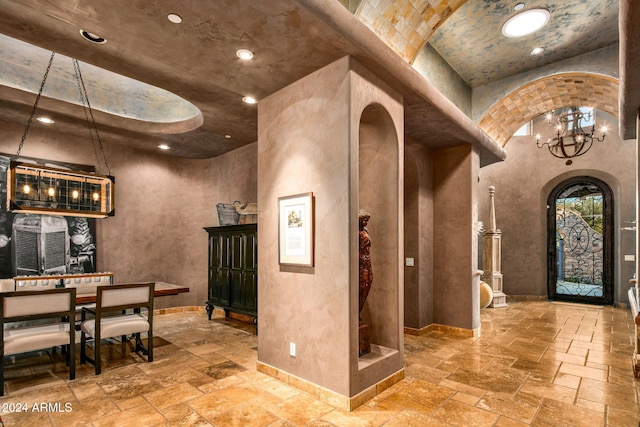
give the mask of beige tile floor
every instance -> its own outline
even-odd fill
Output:
[[[447,425],[470,426],[638,426],[640,422],[638,402],[640,380],[634,380],[631,365],[633,320],[628,309],[557,304],[545,302],[516,302],[507,308],[482,310],[481,338],[459,338],[436,331],[422,337],[405,335],[406,378],[352,413],[335,408],[255,370],[257,340],[251,326],[219,317],[209,322],[204,313],[186,312],[155,316],[156,352],[153,364],[127,352],[122,356],[120,344],[103,345],[103,357],[107,359],[101,376],[94,376],[91,366],[79,365],[77,379],[69,382],[61,355],[35,354],[8,362],[5,398],[0,399],[1,414],[6,426],[380,426],[430,426]],[[27,412],[8,412],[26,406]]]

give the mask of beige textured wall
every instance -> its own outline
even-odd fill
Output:
[[[537,149],[534,136],[513,137],[506,146],[508,155],[505,161],[486,166],[480,170],[480,220],[488,223],[488,186],[496,186],[495,202],[497,227],[502,230],[502,260],[504,292],[508,295],[535,295],[545,297],[547,293],[546,260],[546,205],[548,196],[555,185],[572,176],[589,175],[602,179],[611,187],[614,195],[614,303],[625,302],[629,279],[635,270],[634,262],[624,262],[624,254],[635,254],[635,233],[619,229],[631,225],[624,222],[635,218],[636,191],[635,186],[635,141],[619,139],[616,119],[608,114],[597,111],[597,128],[606,123],[609,129],[605,143],[596,143],[587,154],[574,159],[572,165],[566,165],[564,160],[553,157],[546,148]],[[540,132],[545,142],[551,130],[543,119],[539,118],[534,123],[533,134]]]
[[[433,242],[433,279],[434,323],[468,329],[475,329],[479,327],[479,278],[477,274],[477,236],[476,227],[478,207],[477,202],[479,155],[476,149],[468,144],[433,152],[433,206],[433,225],[434,229]]]
[[[259,246],[259,313],[258,357],[260,361],[345,395],[349,394],[349,358],[345,350],[351,345],[349,313],[351,302],[349,286],[351,262],[349,258],[350,212],[348,184],[350,155],[348,117],[349,80],[346,76],[348,61],[339,61],[260,101],[258,105],[258,194],[260,231]],[[315,268],[280,268],[278,261],[278,197],[313,192],[315,199]],[[289,356],[289,342],[296,343],[297,357]]]
[[[404,249],[406,258],[414,258],[414,266],[405,267],[404,295],[405,305],[404,322],[405,326],[418,329],[433,323],[433,195],[432,176],[433,170],[431,150],[422,144],[411,141],[406,141],[405,148],[405,185],[404,189],[405,209]]]
[[[184,160],[104,142],[108,161],[116,182],[116,216],[97,221],[98,259],[98,271],[114,271],[116,282],[137,281],[164,281],[190,287],[190,292],[182,295],[158,298],[155,305],[159,308],[174,306],[203,306],[207,296],[207,235],[202,227],[219,225],[215,206],[217,202],[257,201],[257,145],[253,144],[209,160]],[[54,128],[33,127],[22,152],[24,156],[95,165],[96,161],[90,141],[56,133]],[[22,127],[4,123],[0,127],[0,152],[15,153],[23,131]]]
[[[260,318],[259,361],[344,395],[351,396],[380,379],[402,368],[402,354],[397,352],[382,363],[359,371],[357,352],[358,301],[357,280],[357,221],[358,195],[356,191],[359,173],[357,165],[360,113],[373,101],[381,102],[387,108],[401,139],[402,131],[402,106],[400,98],[392,99],[375,84],[371,84],[358,75],[367,74],[348,58],[343,58],[260,101],[258,113],[258,152],[260,224],[259,305]],[[315,198],[315,266],[310,268],[278,266],[278,197],[313,191]],[[397,339],[394,344],[402,349],[401,325],[402,299],[396,287],[395,303],[388,304],[386,309],[395,314]],[[289,342],[296,343],[297,356],[289,356]],[[402,273],[397,271],[395,276],[397,284]],[[396,266],[401,255],[396,251]],[[403,220],[396,218],[399,229]],[[357,74],[350,70],[351,66],[358,69]]]

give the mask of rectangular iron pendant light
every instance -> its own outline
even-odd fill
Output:
[[[103,176],[12,161],[8,171],[7,184],[7,210],[18,213],[47,214],[57,214],[65,216],[77,216],[91,218],[103,218],[114,215],[114,178],[110,176]]]

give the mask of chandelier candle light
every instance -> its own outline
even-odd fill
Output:
[[[549,151],[553,156],[564,159],[569,159],[583,155],[592,147],[594,141],[603,142],[606,136],[607,127],[603,127],[601,137],[595,136],[595,122],[593,109],[574,107],[548,113],[546,118],[549,125],[555,127],[557,133],[555,137],[549,139],[545,142],[540,142],[540,134],[536,135],[536,142],[539,149],[547,145]],[[583,122],[593,123],[588,131],[584,130],[583,126]]]
[[[9,205],[10,210],[19,213],[48,214],[56,213],[68,216],[95,217],[102,218],[113,215],[113,183],[112,178],[91,174],[22,163],[13,161],[10,166],[8,183]]]
[[[7,178],[7,210],[20,213],[47,214],[101,218],[114,215],[114,179],[110,173],[84,83],[77,60],[72,60],[90,134],[97,160],[99,152],[109,175],[104,176],[91,173],[54,168],[19,161],[21,151],[25,142],[55,54],[53,51],[50,60],[16,154],[12,159]]]

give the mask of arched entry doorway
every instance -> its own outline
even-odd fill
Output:
[[[613,304],[613,202],[611,188],[604,182],[594,177],[580,176],[563,181],[551,191],[547,204],[547,249],[548,295],[551,300],[580,302],[596,304]]]

